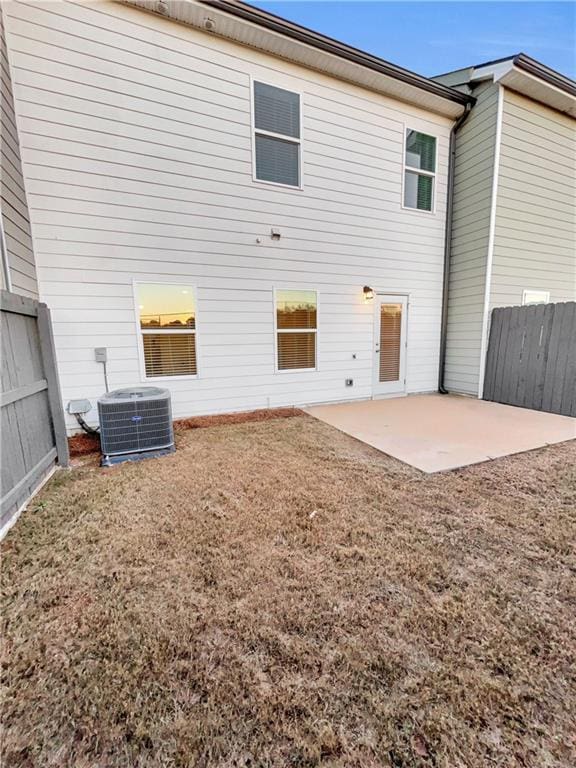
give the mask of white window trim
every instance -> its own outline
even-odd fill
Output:
[[[546,304],[550,302],[550,292],[545,290],[535,289],[524,289],[522,295],[522,306],[530,306],[538,304]],[[534,293],[542,294],[543,297],[545,297],[544,301],[534,302],[527,303],[526,299],[528,294],[532,294]]]
[[[295,374],[318,371],[318,357],[319,353],[318,344],[318,338],[320,311],[319,309],[320,303],[319,291],[315,288],[290,285],[277,285],[272,287],[273,295],[273,314],[274,336],[274,372],[277,374]],[[280,291],[308,291],[316,293],[316,329],[278,329],[277,324],[277,293]],[[281,369],[278,366],[278,333],[302,333],[311,332],[316,334],[315,353],[315,359],[316,365],[311,368],[303,368]]]
[[[286,85],[255,77],[250,75],[250,91],[251,135],[252,170],[252,179],[254,183],[278,187],[283,189],[301,191],[303,190],[303,118],[304,104],[302,92]],[[291,92],[299,96],[299,114],[300,118],[299,125],[299,139],[285,135],[255,128],[255,104],[254,91],[256,82]],[[286,141],[298,145],[298,157],[299,185],[293,185],[260,179],[256,176],[256,138],[257,134]]]
[[[198,312],[197,289],[194,284],[187,282],[179,282],[163,280],[139,280],[133,279],[132,283],[134,304],[135,324],[138,340],[138,347],[140,374],[142,382],[195,380],[199,378],[199,374],[198,327]],[[195,329],[176,329],[168,331],[161,331],[150,329],[141,329],[140,324],[140,313],[138,295],[138,285],[170,285],[180,287],[184,285],[191,290],[194,302],[195,324]],[[177,376],[147,376],[146,371],[143,339],[144,335],[159,333],[186,334],[195,335],[196,365],[197,373]]]
[[[402,171],[401,198],[401,209],[419,214],[430,215],[436,215],[437,183],[438,165],[439,143],[439,139],[438,135],[431,133],[426,130],[413,127],[403,124]],[[435,139],[435,170],[432,172],[415,168],[407,165],[406,160],[407,135],[408,131],[415,131]],[[405,205],[405,181],[407,172],[411,172],[418,175],[428,176],[433,179],[432,188],[432,207],[430,211]]]

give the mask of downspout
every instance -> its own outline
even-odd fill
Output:
[[[449,288],[451,257],[453,208],[454,177],[455,173],[456,139],[456,134],[468,117],[473,106],[470,102],[465,105],[465,110],[452,127],[449,140],[449,154],[447,204],[444,250],[443,284],[440,343],[438,390],[441,394],[448,394],[444,386],[445,370],[448,313]]]
[[[5,291],[11,291],[12,289],[11,278],[8,255],[3,224],[3,215],[0,207],[0,250],[2,274],[2,281]]]

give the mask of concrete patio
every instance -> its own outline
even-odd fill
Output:
[[[431,394],[389,399],[310,407],[306,412],[367,444],[427,473],[448,470],[542,447],[576,438],[576,419],[564,416],[493,403],[454,395]]]

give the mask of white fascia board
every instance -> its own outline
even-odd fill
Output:
[[[576,97],[552,84],[545,81],[515,65],[513,60],[483,66],[475,69],[471,77],[471,82],[478,82],[491,79],[495,82],[525,96],[576,118]]]
[[[207,34],[227,39],[265,52],[278,57],[399,100],[454,120],[464,112],[464,104],[439,95],[388,75],[291,38],[215,8],[188,0],[161,0],[117,0],[122,3],[201,30]]]

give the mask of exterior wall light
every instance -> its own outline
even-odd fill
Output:
[[[371,287],[367,286],[363,286],[363,293],[365,301],[370,301],[374,299],[374,295],[375,295],[374,291]]]

